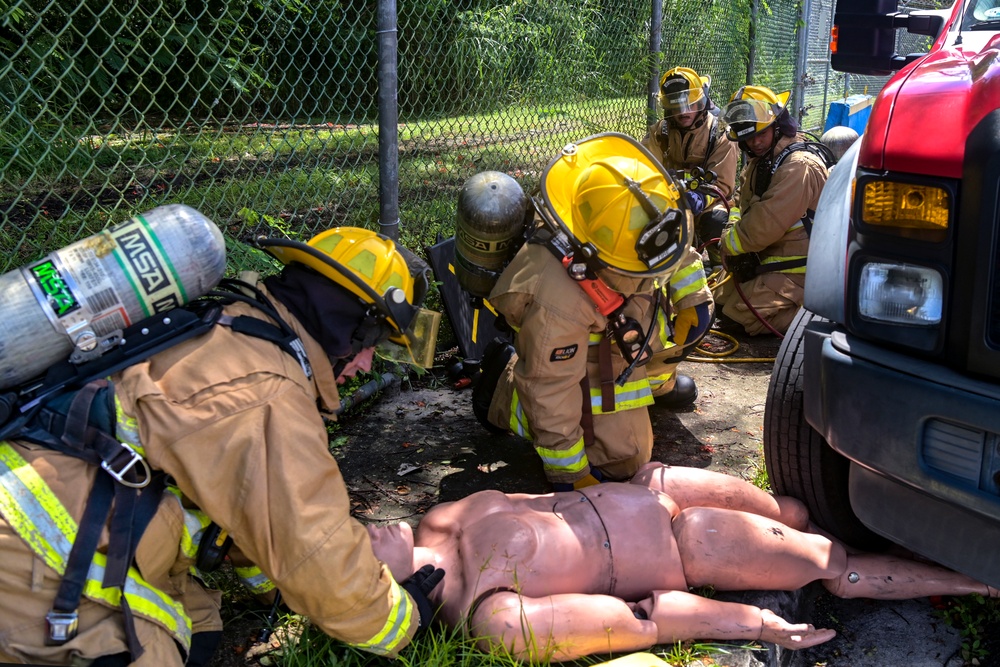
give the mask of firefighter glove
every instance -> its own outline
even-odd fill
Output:
[[[677,345],[684,345],[702,335],[707,329],[709,322],[709,303],[703,303],[692,307],[681,309],[677,314],[673,322],[674,328],[673,342]]]
[[[429,564],[422,567],[401,583],[402,588],[406,590],[415,602],[419,615],[419,630],[424,630],[430,625],[435,611],[428,597],[430,593],[445,576],[445,571]]]
[[[704,209],[706,204],[706,196],[700,192],[694,191],[685,191],[684,196],[688,205],[691,209],[693,215],[696,216],[700,215]]]
[[[590,486],[596,485],[606,481],[601,472],[597,469],[592,467],[586,476],[572,483],[552,483],[554,491],[569,491],[578,490]]]

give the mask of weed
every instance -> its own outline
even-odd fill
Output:
[[[945,622],[958,630],[962,638],[960,650],[961,656],[966,664],[980,664],[990,655],[988,630],[992,627],[994,631],[1000,622],[1000,600],[985,598],[981,595],[973,594],[960,597],[950,598],[944,607],[936,612]]]

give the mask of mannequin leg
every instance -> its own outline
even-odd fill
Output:
[[[843,573],[847,565],[847,555],[842,546],[820,535],[802,532],[770,518],[747,512],[705,507],[684,509],[672,522],[686,578],[690,586],[711,585],[720,590],[795,590],[817,579],[831,579]]]
[[[963,595],[976,593],[989,597],[998,597],[998,591],[961,574],[935,564],[910,560],[881,554],[848,555],[846,569],[840,576],[821,582],[831,593],[843,598],[906,599],[936,595]]]
[[[808,512],[803,503],[791,497],[772,495],[735,476],[697,468],[670,466],[655,461],[642,467],[632,479],[631,483],[640,484],[664,492],[674,500],[681,509],[692,507],[713,507],[748,512],[770,518],[799,530],[805,530],[808,522]]]

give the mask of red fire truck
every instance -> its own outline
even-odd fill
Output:
[[[876,97],[865,132],[833,169],[818,206],[807,264],[805,304],[784,339],[770,380],[765,417],[765,460],[774,491],[804,499],[817,524],[857,547],[874,549],[890,541],[989,584],[1000,587],[1000,0],[958,0],[950,10],[901,13],[896,0],[837,0],[832,68],[862,74],[896,73]],[[894,48],[897,30],[929,36],[930,52],[899,56]]]

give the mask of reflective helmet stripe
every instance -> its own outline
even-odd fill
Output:
[[[41,477],[16,451],[10,444],[3,442],[0,446],[0,513],[39,558],[60,575],[64,574],[68,557],[77,532],[77,524]],[[124,593],[133,612],[164,627],[186,650],[190,648],[191,636],[191,623],[182,605],[143,580],[140,574],[132,566],[125,582]],[[120,606],[121,592],[118,588],[104,588],[103,584],[106,556],[95,552],[83,593],[89,599],[114,607]]]

